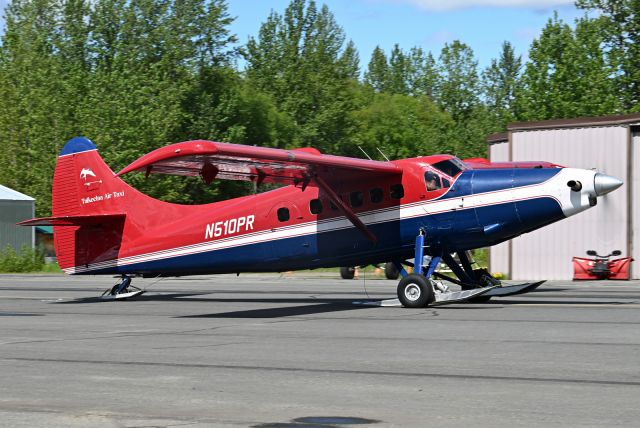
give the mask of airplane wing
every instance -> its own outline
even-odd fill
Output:
[[[302,183],[309,184],[315,177],[319,177],[329,184],[346,181],[352,178],[360,177],[364,174],[387,175],[402,175],[402,170],[391,162],[386,162],[322,154],[314,148],[295,149],[291,150],[224,143],[200,140],[195,140],[169,145],[148,153],[120,171],[117,175],[122,175],[134,171],[143,172],[147,174],[162,174],[192,176],[201,176],[205,182],[209,183],[215,179],[252,181],[258,184],[267,183],[294,184]]]
[[[362,179],[368,175],[377,177],[381,175],[401,177],[402,169],[393,163],[338,156],[324,155],[314,148],[304,148],[291,150],[241,145],[200,140],[195,140],[165,146],[143,156],[119,172],[118,176],[135,170],[147,174],[163,174],[193,176],[201,176],[206,183],[210,183],[215,179],[252,181],[259,185],[263,183],[272,183],[301,185],[303,190],[310,184],[320,187],[355,226],[371,241],[375,243],[377,239],[350,207],[341,200],[334,190],[335,185],[354,179]]]

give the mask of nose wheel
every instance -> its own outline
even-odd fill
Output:
[[[399,282],[397,290],[398,299],[404,307],[413,308],[417,308],[424,307],[431,303],[435,300],[433,288],[428,279],[423,276],[414,274],[409,274]]]
[[[398,299],[403,306],[409,308],[419,308],[429,306],[435,306],[462,302],[479,297],[498,286],[492,283],[485,285],[479,284],[471,289],[463,289],[459,291],[450,291],[448,287],[431,279],[431,276],[435,274],[435,270],[445,254],[451,260],[451,256],[444,253],[432,256],[426,266],[422,265],[424,253],[425,231],[420,229],[415,241],[414,274],[407,274],[399,262],[397,267],[403,277],[398,284],[397,291]],[[464,275],[465,272],[459,269]],[[450,267],[452,263],[447,263]]]

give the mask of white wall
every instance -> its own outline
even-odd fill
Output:
[[[510,242],[508,241],[494,246],[490,248],[489,261],[489,268],[491,273],[500,273],[505,274],[510,277],[509,266],[509,250]],[[492,162],[509,162],[509,145],[507,141],[503,143],[493,144],[489,146],[489,155]]]
[[[632,222],[632,236],[630,236],[632,244],[632,256],[635,260],[632,264],[632,270],[631,274],[634,279],[640,278],[640,131],[634,131],[632,135],[632,189],[633,193],[631,197],[633,217]]]
[[[512,278],[529,280],[548,279],[571,279],[573,273],[571,257],[585,255],[586,250],[593,249],[601,253],[607,253],[617,248],[626,253],[628,237],[627,216],[627,196],[626,187],[624,186],[612,193],[598,198],[598,205],[587,211],[512,240]],[[620,126],[613,127],[601,127],[524,131],[512,133],[512,153],[514,161],[550,161],[564,166],[589,169],[593,168],[626,181],[627,173],[627,148],[628,128]]]

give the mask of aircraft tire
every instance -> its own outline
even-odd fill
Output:
[[[340,274],[342,279],[353,279],[355,275],[355,267],[341,267],[340,270]]]
[[[390,280],[394,280],[398,279],[399,275],[399,272],[394,263],[390,262],[386,262],[385,265],[384,269],[385,277]]]
[[[433,288],[427,279],[420,275],[410,274],[400,280],[397,290],[398,299],[404,307],[411,308],[421,308],[427,306],[435,300]]]

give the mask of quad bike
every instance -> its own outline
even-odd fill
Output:
[[[619,258],[610,260],[611,256],[620,256],[622,251],[616,250],[605,256],[599,255],[593,250],[588,250],[586,254],[594,258],[588,258],[572,257],[574,272],[573,280],[600,280],[604,279],[617,280],[629,280],[629,268],[630,262],[634,260],[630,257]]]

